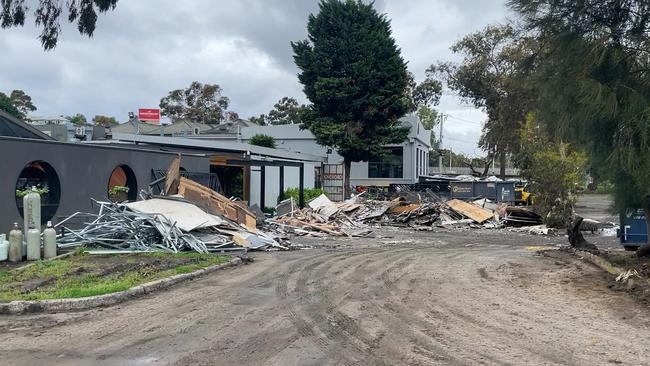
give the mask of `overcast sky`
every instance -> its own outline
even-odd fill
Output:
[[[293,96],[304,102],[305,98],[298,83],[289,42],[306,38],[307,15],[317,12],[317,0],[242,0],[234,1],[198,0],[188,1],[166,0],[120,0],[115,11],[100,16],[93,39],[81,37],[71,25],[63,25],[63,34],[55,51],[44,52],[36,38],[38,33],[30,17],[26,27],[0,31],[0,91],[7,93],[14,89],[22,89],[32,96],[38,110],[34,115],[69,115],[80,112],[90,118],[99,114],[114,116],[120,121],[126,121],[128,112],[141,107],[157,107],[160,99],[170,90],[185,87],[193,80],[221,85],[231,102],[231,108],[245,118],[267,112],[277,100],[285,96]],[[480,29],[491,23],[503,22],[508,13],[502,0],[378,0],[374,5],[391,19],[394,36],[411,71],[421,80],[427,66],[438,60],[457,60],[448,47],[463,35]],[[444,145],[473,156],[482,152],[476,147],[484,114],[462,103],[452,95],[445,95],[439,109],[449,116],[445,124]]]

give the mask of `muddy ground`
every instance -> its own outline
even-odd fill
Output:
[[[508,232],[483,230],[415,232],[404,229],[378,229],[376,239],[304,240],[318,248],[293,252],[255,253],[255,263],[232,268],[119,306],[69,314],[0,317],[0,355],[4,365],[58,364],[63,365],[504,365],[640,365],[649,364],[650,310],[625,293],[607,288],[609,278],[596,268],[559,251],[539,256],[538,247],[555,248],[565,237],[544,237]]]

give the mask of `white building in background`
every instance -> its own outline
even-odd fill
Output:
[[[25,117],[25,122],[31,125],[56,140],[63,142],[70,142],[89,141],[95,139],[102,139],[106,137],[106,131],[104,127],[100,126],[95,126],[89,123],[82,125],[76,125],[70,121],[70,119],[64,116],[30,116]]]
[[[416,116],[409,115],[401,119],[403,124],[411,128],[405,141],[400,144],[386,145],[387,154],[379,159],[367,162],[353,162],[351,166],[350,179],[352,186],[386,186],[397,183],[409,184],[418,182],[420,177],[428,175],[429,158],[431,131],[424,128]],[[300,129],[298,125],[274,125],[266,126],[245,127],[241,129],[241,140],[246,143],[253,135],[262,134],[272,136],[276,141],[277,148],[304,154],[324,155],[328,157],[328,164],[343,164],[343,158],[333,149],[326,146],[319,145],[310,131]]]
[[[70,123],[70,119],[64,116],[36,116],[30,115],[25,118],[25,122],[26,122],[34,126],[53,125],[65,125]]]
[[[253,152],[260,151],[260,158],[263,162],[266,156],[270,156],[279,161],[286,160],[299,161],[304,168],[302,177],[304,188],[319,187],[324,165],[339,166],[344,162],[334,149],[317,144],[314,136],[307,130],[300,130],[299,125],[277,125],[275,126],[262,126],[240,127],[238,134],[216,132],[208,132],[183,136],[165,137],[128,133],[112,132],[114,140],[163,145],[189,149],[195,153],[205,149],[212,149]],[[387,152],[382,158],[372,161],[351,163],[351,186],[387,186],[391,184],[409,184],[418,182],[420,177],[428,175],[428,163],[431,131],[425,129],[415,116],[407,116],[402,119],[402,123],[411,128],[403,143],[384,146]],[[275,207],[280,194],[280,181],[285,188],[298,188],[300,184],[300,168],[296,166],[278,166],[249,164],[245,169],[249,172],[244,179],[244,185],[249,193],[245,198],[250,204],[257,204],[262,207]],[[271,149],[248,145],[250,138],[257,134],[271,135],[276,141],[276,149]],[[229,161],[240,159],[239,155],[233,155],[228,158],[211,158],[211,164],[215,168],[224,164],[238,165]],[[336,183],[342,192],[342,179]],[[343,198],[340,193],[330,198],[335,199]]]

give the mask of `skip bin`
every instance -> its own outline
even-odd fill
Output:
[[[634,249],[646,243],[648,235],[645,212],[643,209],[628,209],[626,212],[620,215],[620,229],[618,229],[617,235],[620,239],[621,244],[627,249]]]
[[[451,199],[471,199],[476,197],[474,193],[474,182],[466,182],[450,182],[451,192]]]
[[[496,202],[515,202],[515,182],[496,182]]]
[[[474,182],[474,197],[479,198],[485,198],[493,201],[497,199],[497,195],[496,182],[485,181],[483,182]]]

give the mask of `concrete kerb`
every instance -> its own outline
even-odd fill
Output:
[[[625,287],[626,291],[633,293],[635,297],[647,300],[650,299],[650,280],[637,276],[631,276],[616,282],[618,282]],[[579,256],[584,260],[600,268],[616,278],[620,275],[628,271],[627,269],[618,267],[601,257],[588,252],[576,250],[575,254]]]
[[[610,274],[614,276],[617,276],[626,271],[621,268],[614,265],[605,259],[599,256],[589,252],[585,251],[577,250],[573,250],[574,254],[580,257],[584,260],[596,266]]]
[[[189,273],[177,275],[157,280],[133,287],[124,291],[113,293],[89,297],[69,299],[43,300],[15,301],[4,303],[0,303],[0,314],[4,315],[34,313],[52,313],[85,310],[92,308],[110,306],[147,294],[164,289],[181,282],[190,280],[216,271],[225,268],[239,265],[243,261],[239,258],[233,258],[230,262],[208,267]]]

